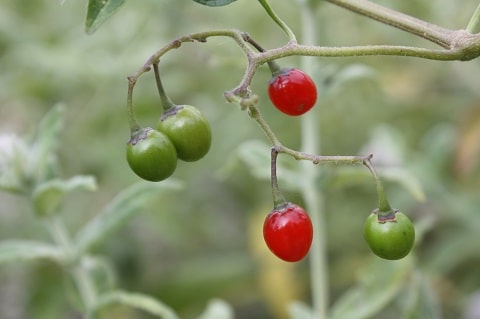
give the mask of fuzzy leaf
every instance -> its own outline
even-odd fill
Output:
[[[206,308],[202,314],[197,318],[200,319],[232,319],[234,318],[233,311],[232,307],[226,302],[222,300],[218,299],[212,299],[208,304]]]
[[[120,193],[94,218],[77,233],[76,242],[80,251],[87,250],[96,243],[103,239],[113,231],[126,223],[132,216],[140,211],[147,201],[163,192],[181,189],[179,181],[169,180],[158,184],[150,183],[138,183],[133,185]]]
[[[54,170],[54,166],[56,162],[55,151],[59,142],[59,138],[63,123],[65,106],[62,104],[55,104],[42,119],[39,125],[31,148],[30,159],[30,164],[29,171],[36,183],[40,183],[51,178],[55,174]]]
[[[85,25],[87,34],[91,34],[95,32],[105,21],[113,15],[116,11],[124,2],[124,0],[89,0],[88,4],[86,20]]]
[[[237,0],[192,0],[200,4],[208,6],[214,7],[225,6]]]
[[[416,176],[405,167],[386,167],[379,170],[379,174],[386,180],[392,181],[397,183],[402,186],[413,195],[416,200],[420,202],[424,202],[426,200],[426,196],[423,190],[422,184]]]
[[[133,293],[121,291],[112,291],[101,296],[97,302],[94,308],[94,313],[102,308],[112,304],[117,304],[117,303],[132,307],[146,312],[160,318],[165,319],[178,319],[178,317],[172,309],[163,303],[156,299],[148,295],[137,293]]]
[[[94,177],[90,176],[75,176],[67,180],[53,179],[41,184],[34,190],[33,197],[33,202],[36,215],[42,217],[50,216],[58,211],[58,209],[64,197],[68,192],[79,189],[87,190],[91,191],[95,190],[97,186]]]
[[[290,318],[295,319],[314,319],[313,311],[312,310],[309,306],[304,303],[296,301],[289,304],[288,309],[290,314]]]
[[[330,318],[335,319],[366,319],[374,317],[379,312],[390,303],[391,303],[408,282],[408,278],[412,271],[413,264],[410,256],[396,262],[381,260],[380,258],[374,257],[371,264],[367,265],[362,274],[359,283],[344,294],[334,305]]]
[[[32,261],[42,259],[50,259],[58,262],[62,260],[64,256],[62,251],[58,248],[41,242],[22,240],[7,240],[0,243],[0,263]]]
[[[413,274],[411,282],[403,294],[398,300],[399,305],[395,309],[401,309],[401,314],[397,312],[399,319],[421,318],[442,319],[440,302],[434,292],[433,288],[425,275],[424,275],[418,271]]]
[[[260,141],[254,140],[243,142],[237,149],[237,153],[239,157],[244,163],[248,165],[251,170],[252,175],[261,180],[270,180],[271,167],[270,169],[271,159],[270,146]],[[299,169],[298,162],[292,159],[291,157],[279,155],[277,162],[277,177],[282,189],[294,191],[301,188],[302,178],[299,178]]]

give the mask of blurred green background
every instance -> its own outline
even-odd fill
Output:
[[[154,295],[175,309],[184,318],[195,318],[211,298],[222,298],[234,306],[236,318],[285,318],[285,301],[296,299],[309,303],[308,262],[291,265],[269,260],[269,254],[261,239],[261,222],[272,206],[269,181],[257,178],[238,150],[239,145],[250,140],[266,141],[260,129],[245,113],[223,99],[223,92],[236,86],[244,74],[245,58],[231,39],[215,38],[204,44],[187,44],[165,56],[159,64],[166,90],[177,104],[193,104],[203,111],[213,127],[213,144],[210,153],[198,163],[180,163],[173,177],[185,181],[185,189],[159,198],[94,251],[109,260],[117,273],[118,287]],[[400,183],[386,182],[391,203],[425,226],[415,253],[419,268],[427,272],[444,318],[468,318],[468,312],[480,305],[469,300],[480,291],[480,164],[480,62],[441,62],[399,57],[365,57],[361,58],[315,58],[315,77],[321,96],[315,111],[307,116],[315,116],[321,132],[321,149],[323,155],[354,155],[374,150],[374,163],[381,167],[405,167],[412,177],[406,177],[407,183],[419,182],[426,198],[422,202]],[[0,11],[0,134],[32,135],[42,116],[58,102],[66,106],[66,118],[58,152],[63,178],[77,174],[93,174],[98,180],[99,190],[92,194],[76,193],[68,197],[63,217],[73,232],[91,218],[119,191],[139,180],[128,168],[124,153],[129,134],[126,113],[127,76],[135,72],[153,52],[174,38],[187,33],[231,27],[246,31],[267,49],[282,45],[286,39],[256,1],[241,0],[222,8],[210,8],[188,1],[130,0],[92,36],[84,34],[85,1],[3,0]],[[376,204],[375,190],[369,175],[358,174],[361,169],[328,166],[318,186],[325,194],[332,302],[357,281],[357,272],[372,256],[362,238],[362,223]],[[48,262],[28,265],[2,265],[0,269],[0,318],[76,318],[63,289],[71,284],[62,269]],[[423,40],[325,3],[316,12],[320,45],[400,44],[433,47]],[[399,10],[452,29],[464,29],[477,1],[411,1],[377,1]],[[0,240],[14,238],[50,240],[41,223],[31,215],[29,203],[14,195],[0,194]],[[259,69],[251,88],[259,96],[264,116],[283,143],[292,148],[300,147],[300,119],[279,114],[268,101],[265,88],[270,75],[267,68]],[[133,97],[140,123],[154,127],[161,113],[152,73],[141,76]],[[276,10],[298,33],[300,22],[294,1],[271,1]],[[281,60],[283,66],[299,66],[298,56]],[[301,203],[301,196],[292,190],[287,198]],[[126,311],[115,318],[138,318]],[[292,165],[299,165],[292,159],[287,160]]]

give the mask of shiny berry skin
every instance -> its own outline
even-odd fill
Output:
[[[396,210],[391,217],[385,219],[378,215],[378,210],[375,210],[367,219],[364,226],[364,236],[372,252],[383,259],[396,260],[403,258],[410,252],[413,246],[415,238],[415,230],[412,222],[406,215]]]
[[[298,116],[303,114],[310,110],[315,105],[317,97],[317,91],[315,83],[309,75],[298,69],[293,68],[291,69],[284,69],[273,75],[269,82],[268,91],[269,98],[276,108],[285,114],[292,116]]]
[[[151,128],[143,128],[133,134],[131,139],[127,145],[126,155],[128,164],[135,174],[148,181],[157,182],[165,179],[172,175],[176,168],[177,164],[177,157],[175,147],[166,135]]]
[[[191,162],[199,160],[207,154],[210,148],[212,137],[210,125],[202,113],[195,107],[187,105],[179,105],[167,110],[161,117],[157,127],[159,131],[164,133],[172,142],[176,149],[178,158],[184,161]]]
[[[269,249],[279,258],[288,262],[297,262],[304,258],[307,254],[311,245],[313,237],[313,227],[310,218],[303,208],[293,203],[285,203],[285,204],[271,211],[267,216],[264,222],[263,229],[264,239]]]

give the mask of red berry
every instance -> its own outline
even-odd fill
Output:
[[[274,75],[269,82],[268,93],[271,101],[278,110],[288,115],[295,116],[301,115],[307,112],[315,105],[317,97],[317,90],[314,82],[309,75],[298,69],[284,69]]]
[[[299,261],[305,257],[309,250],[312,242],[313,234],[313,229],[311,221],[304,209],[297,205],[292,203],[287,203],[271,211],[267,216],[264,223],[263,230],[264,239],[268,247],[276,256],[285,261],[292,262]]]

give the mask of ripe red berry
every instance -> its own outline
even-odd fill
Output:
[[[270,99],[277,109],[288,115],[295,116],[301,115],[307,112],[315,105],[317,97],[317,90],[314,82],[309,75],[298,69],[293,68],[291,69],[284,69],[274,75],[269,81],[268,92]]]
[[[299,261],[305,257],[309,250],[313,239],[313,229],[311,221],[304,209],[297,205],[292,203],[287,203],[271,211],[267,216],[264,223],[263,230],[264,239],[268,247],[276,256],[285,261],[292,262]]]

